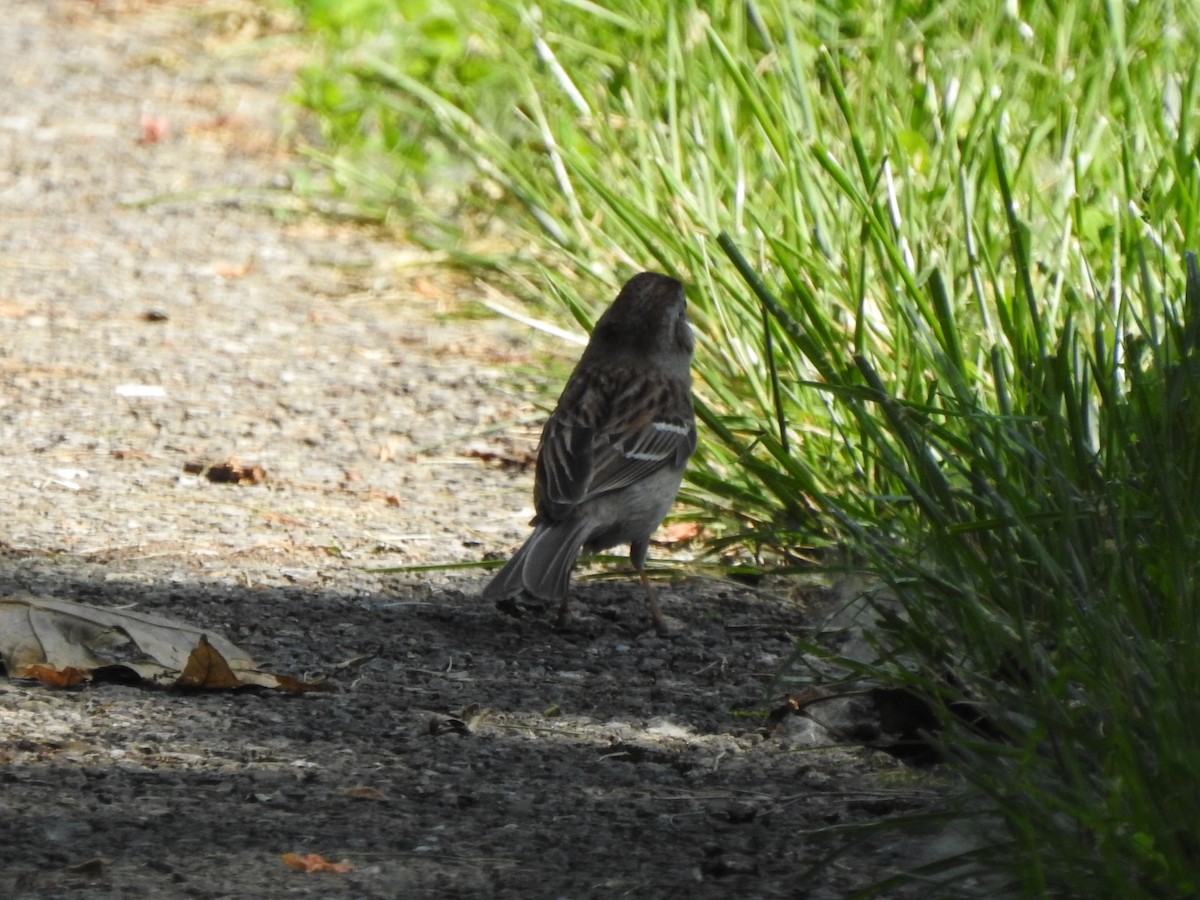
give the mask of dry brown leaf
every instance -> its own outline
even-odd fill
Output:
[[[238,687],[241,683],[224,658],[211,646],[206,635],[201,634],[197,644],[190,654],[177,682],[179,686],[187,687],[217,689],[226,689]]]
[[[24,675],[48,685],[56,687],[69,687],[76,686],[90,680],[90,673],[80,668],[69,666],[61,670],[54,669],[44,665],[36,664],[26,668]]]
[[[201,475],[211,482],[221,484],[254,485],[265,481],[267,476],[265,471],[260,465],[247,465],[233,459],[224,462],[216,463],[206,463],[198,461],[187,461],[183,467],[184,473]]]
[[[327,677],[322,675],[310,681],[305,681],[289,676],[258,672],[258,677],[271,680],[272,684],[262,684],[261,686],[274,688],[287,693],[303,693],[311,691],[331,689],[327,683]]]
[[[377,489],[370,489],[365,492],[365,496],[370,499],[375,500],[381,499],[389,506],[397,507],[401,505],[400,497]]]
[[[662,543],[674,544],[691,541],[699,537],[702,531],[701,526],[694,522],[675,522],[665,527],[662,532],[663,538]]]
[[[113,667],[128,669],[154,685],[217,688],[256,686],[291,692],[315,690],[320,682],[308,682],[261,671],[244,651],[220,635],[164,617],[127,610],[114,610],[56,598],[0,597],[0,659],[11,677],[34,679],[57,686],[70,686],[90,680],[97,670]]]
[[[343,795],[351,798],[386,802],[387,798],[385,794],[374,788],[364,785],[356,785],[351,787],[345,788],[341,792]]]
[[[353,871],[353,867],[346,859],[334,864],[328,861],[318,854],[312,853],[303,856],[293,853],[286,853],[281,855],[281,860],[290,868],[307,873],[322,872],[328,872],[338,874],[344,874]]]

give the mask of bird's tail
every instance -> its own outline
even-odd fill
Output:
[[[571,569],[587,536],[589,524],[584,521],[538,525],[524,544],[484,588],[483,595],[484,599],[497,600],[509,598],[523,589],[536,598],[549,601],[562,601],[567,595]]]

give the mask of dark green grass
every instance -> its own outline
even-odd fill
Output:
[[[703,438],[682,497],[717,547],[740,547],[760,564],[832,554],[862,571],[882,596],[875,665],[844,664],[848,678],[906,685],[937,706],[947,755],[987,802],[1001,831],[971,855],[973,864],[1025,896],[1185,896],[1198,892],[1195,811],[1200,805],[1200,682],[1197,617],[1200,546],[1199,283],[1185,293],[1184,252],[1200,241],[1196,46],[1200,45],[1200,13],[1191,3],[1078,0],[1050,4],[645,2],[451,3],[308,3],[297,3],[327,49],[302,82],[303,100],[320,115],[327,143],[318,151],[344,195],[527,298],[538,294],[586,324],[632,271],[654,267],[686,280],[699,339],[695,375]],[[473,239],[500,221],[509,250],[483,254]]]

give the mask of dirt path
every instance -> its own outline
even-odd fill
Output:
[[[581,588],[578,623],[562,634],[541,618],[510,619],[477,599],[481,573],[380,576],[364,568],[473,560],[516,543],[528,514],[529,474],[488,468],[467,451],[497,445],[486,427],[535,415],[501,376],[505,360],[531,354],[531,336],[504,323],[454,318],[474,289],[436,275],[416,255],[358,229],[279,214],[292,167],[283,129],[294,44],[263,50],[271,19],[244,3],[0,2],[0,470],[6,526],[0,537],[0,593],[31,592],[158,612],[223,631],[277,670],[301,675],[377,649],[379,655],[328,695],[182,694],[111,682],[63,692],[0,679],[0,894],[4,897],[838,897],[912,851],[859,848],[812,883],[798,877],[818,856],[802,831],[920,806],[929,793],[881,755],[830,743],[811,722],[774,734],[752,712],[806,620],[802,606],[780,597],[688,581],[663,592],[677,634],[667,641],[648,635],[639,592],[619,580]],[[233,459],[265,469],[264,483],[217,485],[184,466]],[[298,875],[278,861],[288,851],[349,860],[351,874]],[[529,426],[510,445],[528,451],[535,435]]]

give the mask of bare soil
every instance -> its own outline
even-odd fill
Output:
[[[348,658],[376,654],[322,694],[164,691],[112,680],[66,691],[0,678],[0,895],[7,898],[560,897],[839,897],[935,850],[919,839],[860,842],[811,879],[802,876],[830,848],[808,832],[924,808],[943,791],[885,755],[842,742],[809,718],[772,725],[762,716],[774,679],[822,598],[787,588],[758,590],[694,578],[662,586],[672,637],[654,636],[635,580],[582,581],[569,628],[554,629],[551,614],[510,618],[479,599],[483,569],[380,574],[379,568],[478,561],[517,545],[530,513],[530,472],[487,463],[531,454],[539,415],[506,371],[553,349],[513,323],[464,316],[480,291],[377,232],[292,213],[289,176],[303,165],[290,150],[299,115],[285,102],[303,46],[281,17],[248,2],[0,2],[0,479],[5,517],[0,539],[0,594],[31,593],[156,612],[221,631],[276,671],[300,676],[329,671]],[[217,483],[187,468],[235,461],[266,473],[249,484]],[[288,851],[351,864],[347,874],[299,874],[279,860]]]

